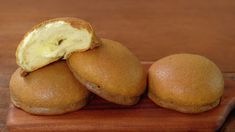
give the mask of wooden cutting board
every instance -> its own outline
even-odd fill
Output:
[[[82,109],[75,112],[70,113],[58,116],[39,116],[31,115],[11,105],[8,114],[7,123],[7,127],[9,131],[58,131],[102,131],[214,131],[219,129],[222,125],[230,111],[234,108],[235,104],[235,81],[229,80],[225,80],[225,90],[224,95],[219,106],[214,109],[210,111],[198,114],[185,114],[171,110],[165,109],[160,107],[156,105],[145,95],[137,105],[133,106],[123,106],[114,104],[106,101],[96,96],[91,100],[89,104]],[[144,63],[145,69],[147,69],[151,63]]]

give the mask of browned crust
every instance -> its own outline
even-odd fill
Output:
[[[59,21],[63,21],[70,24],[73,27],[78,29],[83,28],[87,29],[88,31],[88,32],[92,33],[92,40],[91,45],[89,49],[92,49],[99,46],[102,43],[99,37],[96,36],[95,32],[92,27],[90,23],[84,20],[78,18],[70,17],[63,17],[59,18],[56,18],[44,21],[34,26],[26,33],[25,34],[19,44],[20,46],[22,43],[22,42],[26,36],[33,31],[38,28],[49,23]],[[19,61],[17,58],[19,58],[17,57],[19,48],[18,50],[19,45],[16,50],[16,55],[15,53],[16,57],[16,62],[20,67],[18,60]],[[30,72],[23,69],[25,73]]]
[[[196,105],[192,106],[189,106],[176,104],[173,102],[169,102],[161,99],[153,93],[149,91],[148,94],[148,96],[153,102],[162,107],[174,110],[184,113],[198,113],[207,111],[212,109],[218,105],[219,105],[220,101],[220,98],[209,104],[197,106]]]
[[[15,106],[20,108],[32,114],[43,115],[54,115],[61,114],[77,110],[81,108],[86,104],[90,97],[90,92],[80,83],[77,80],[69,69],[65,61],[60,61],[51,64],[43,68],[38,70],[31,73],[26,77],[21,77],[21,69],[19,68],[14,72],[9,83],[10,95],[12,101]]]
[[[36,115],[57,115],[64,114],[66,113],[75,111],[80,109],[86,105],[89,100],[89,97],[87,97],[76,102],[71,104],[66,105],[66,106],[54,108],[55,107],[51,108],[47,107],[48,108],[44,107],[40,107],[24,104],[23,102],[17,101],[17,100],[12,93],[11,98],[11,102],[17,107],[31,114]]]
[[[84,85],[88,90],[92,92],[106,100],[117,104],[124,105],[135,105],[140,100],[140,96],[136,96],[130,97],[121,95],[113,94],[105,90],[96,84],[88,81],[82,78],[71,68],[70,69],[74,75],[76,79],[78,79],[80,83]],[[71,66],[69,65],[71,64],[67,63],[69,67]]]
[[[30,73],[25,71],[21,68],[20,69],[20,76],[24,77],[28,75]]]
[[[68,59],[66,61],[70,69],[79,81],[85,85],[86,85],[87,89],[98,95],[105,99],[118,104],[130,105],[134,104],[138,102],[138,98],[143,94],[146,88],[146,84],[147,78],[146,74],[138,60],[128,49],[124,47],[119,43],[111,40],[105,39],[101,39],[103,43],[101,46],[96,49],[87,51],[82,53],[73,53],[71,57]],[[86,81],[79,80],[79,76]],[[125,101],[129,99],[132,98],[132,101],[127,101]],[[88,70],[86,65],[90,65],[89,66]],[[94,74],[92,73],[99,71],[99,72]],[[95,88],[90,88],[92,86]]]
[[[150,99],[151,99],[157,104],[163,107],[171,109],[185,113],[197,113],[206,111],[212,109],[218,105],[223,94],[224,86],[224,81],[221,72],[218,68],[213,62],[206,58],[202,56],[194,54],[181,53],[179,54],[170,55],[161,59],[157,61],[150,67],[149,72],[149,91],[148,91]]]

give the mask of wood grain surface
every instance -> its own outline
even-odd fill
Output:
[[[208,0],[176,0],[166,0],[162,1],[158,0],[120,0],[116,1],[108,0],[88,0],[84,1],[80,0],[42,0],[38,1],[34,0],[10,0],[8,1],[0,0],[0,89],[0,129],[4,127],[7,110],[9,102],[8,84],[10,76],[17,67],[14,54],[17,45],[22,38],[23,34],[34,25],[44,20],[57,17],[63,17],[67,16],[78,17],[90,21],[96,30],[98,36],[119,41],[125,45],[139,57],[142,61],[153,61],[169,54],[183,52],[197,53],[206,56],[215,62],[229,77],[234,78],[235,66],[235,60],[234,56],[235,50],[235,0],[214,1]],[[235,116],[231,115],[234,120]]]

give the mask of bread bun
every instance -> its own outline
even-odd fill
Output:
[[[163,58],[157,61],[150,67],[149,72],[149,89],[148,94],[149,98],[159,105],[163,107],[186,113],[196,113],[206,111],[211,109],[218,105],[224,89],[224,82],[222,74],[218,67],[214,63],[208,59],[202,56],[191,54],[175,54]]]
[[[137,103],[141,95],[145,91],[146,83],[146,75],[141,64],[137,58],[137,57],[132,54],[129,50],[119,43],[111,40],[106,39],[102,39],[102,44],[98,47],[94,49],[84,52],[79,53],[78,51],[74,53],[67,59],[67,63],[77,79],[90,90],[90,91],[111,102],[124,105],[132,105]]]
[[[76,18],[55,18],[57,19],[48,20],[41,23],[35,26],[27,33],[26,33],[24,37],[18,46],[16,53],[16,57],[17,63],[25,72],[31,72],[44,66],[48,64],[56,61],[62,58],[66,59],[72,52],[77,51],[85,51],[99,45],[100,40],[96,36],[94,31],[91,25],[87,22],[83,20]]]
[[[20,76],[21,68],[17,69],[12,76],[10,82],[10,91],[11,99],[14,105],[32,114],[43,115],[52,115],[61,114],[77,110],[83,107],[87,103],[89,95],[89,91],[85,87],[80,84],[70,71],[68,67],[64,61],[59,61],[37,70],[31,73],[24,77]]]

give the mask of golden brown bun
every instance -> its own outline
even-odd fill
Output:
[[[16,61],[19,66],[26,72],[31,72],[49,64],[58,60],[62,58],[66,59],[72,52],[78,51],[82,52],[93,48],[99,46],[100,40],[96,35],[90,23],[78,18],[66,17],[64,18],[57,18],[41,22],[41,23],[36,25],[27,32],[18,46],[16,52]],[[37,49],[41,51],[36,52]]]
[[[80,53],[76,52],[71,55],[67,60],[67,64],[68,64],[71,70],[79,81],[83,84],[91,91],[98,95],[107,100],[118,104],[127,105],[132,105],[137,103],[141,94],[145,91],[146,81],[146,75],[140,62],[129,50],[119,43],[111,40],[102,39],[102,44],[97,48],[84,52]]]
[[[59,61],[37,70],[31,73],[24,77],[20,76],[21,69],[19,68],[15,71],[11,78],[10,83],[10,89],[11,99],[14,105],[32,114],[43,115],[52,115],[61,114],[77,110],[83,107],[87,103],[89,95],[89,91],[85,87],[80,84],[70,71],[68,67],[64,61]]]
[[[175,54],[163,58],[159,60],[152,65],[149,70],[149,89],[148,96],[157,104],[163,107],[176,110],[181,112],[188,113],[196,113],[206,111],[211,109],[218,105],[224,89],[224,82],[222,74],[218,67],[214,63],[208,59],[202,56],[190,54]]]

